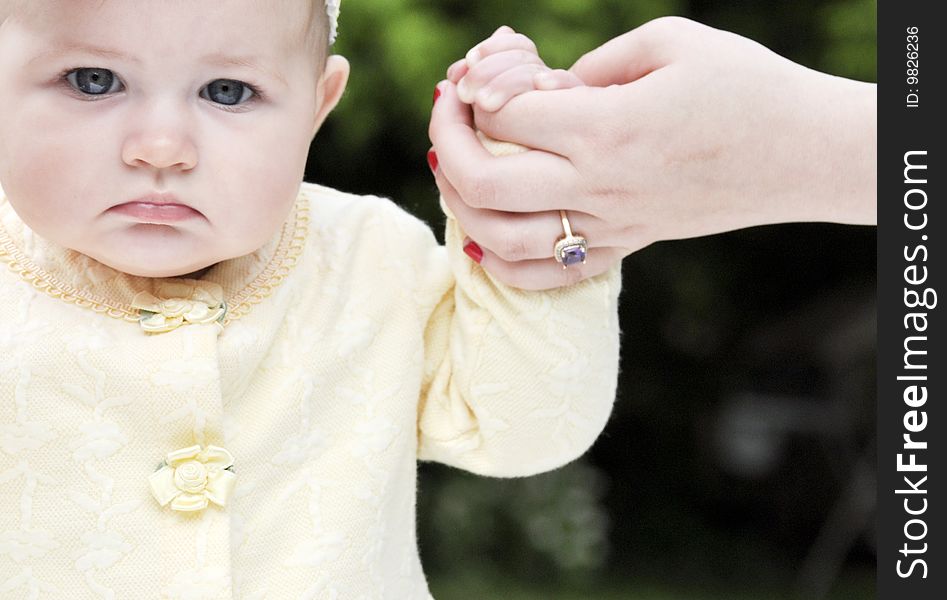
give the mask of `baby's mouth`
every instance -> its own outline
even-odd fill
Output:
[[[108,212],[122,215],[143,223],[164,224],[175,223],[195,218],[203,217],[202,213],[193,208],[179,202],[173,194],[163,193],[154,193],[110,208]]]

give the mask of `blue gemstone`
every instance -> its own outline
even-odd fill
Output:
[[[581,245],[566,246],[562,251],[562,264],[567,266],[583,262],[586,257],[586,249]]]

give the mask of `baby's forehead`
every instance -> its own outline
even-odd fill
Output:
[[[292,38],[302,42],[306,33],[323,26],[327,28],[329,19],[323,7],[323,0],[215,0],[211,2],[190,0],[163,0],[159,3],[152,0],[0,0],[0,20],[14,14],[20,21],[38,21],[45,25],[65,24],[69,25],[84,21],[106,19],[101,25],[102,35],[109,35],[109,26],[119,24],[123,20],[151,26],[146,16],[153,11],[170,12],[193,21],[200,21],[210,31],[231,27],[241,19],[219,17],[242,17],[260,28],[277,27],[300,34]],[[211,15],[219,18],[210,20]]]
[[[79,39],[91,45],[121,46],[127,55],[153,56],[157,53],[176,52],[235,54],[261,52],[275,59],[299,56],[302,51],[307,56],[324,55],[327,46],[328,24],[321,0],[215,0],[211,2],[187,0],[52,0],[0,0],[0,10],[9,6],[14,12],[16,20],[34,31],[51,44],[66,44]]]

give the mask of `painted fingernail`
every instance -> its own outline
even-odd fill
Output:
[[[465,244],[463,247],[464,252],[473,260],[480,265],[483,257],[483,251],[477,244],[468,238],[465,238]]]
[[[438,165],[438,160],[435,151],[432,149],[427,152],[427,160],[432,173],[436,172]]]
[[[436,86],[433,95],[433,100],[432,104],[436,104],[436,102],[440,96],[441,92],[439,86],[440,85]]]

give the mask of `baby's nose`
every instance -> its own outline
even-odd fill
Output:
[[[184,170],[193,169],[197,163],[197,149],[186,125],[182,122],[166,122],[152,123],[138,129],[126,138],[122,151],[122,160],[130,166],[149,166],[160,169],[177,168]]]

